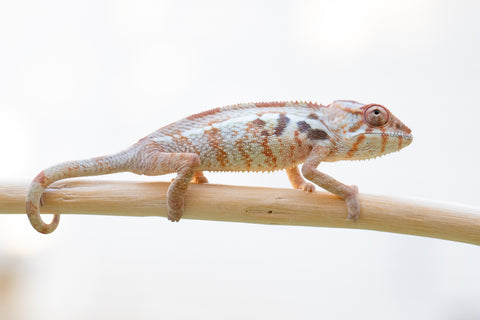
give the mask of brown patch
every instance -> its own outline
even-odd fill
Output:
[[[382,154],[385,150],[388,140],[389,136],[385,134],[383,134],[381,138],[382,140],[382,144],[380,153],[381,151]]]
[[[255,106],[259,108],[266,107],[282,107],[286,106],[286,102],[259,102],[254,104],[256,105]]]
[[[217,113],[220,111],[221,111],[222,108],[215,108],[213,109],[207,110],[202,112],[191,115],[186,118],[186,119],[190,120],[194,120],[200,118]]]
[[[290,120],[285,114],[280,114],[277,125],[274,129],[274,135],[279,136],[281,135],[287,126]]]
[[[258,118],[250,123],[252,124],[252,125],[256,127],[261,127],[265,126],[266,122]]]
[[[317,120],[319,119],[318,115],[314,113],[310,113],[307,117],[309,119],[313,119]]]
[[[303,132],[307,131],[311,129],[310,125],[304,121],[300,121],[298,122],[297,123],[298,131],[303,133]]]
[[[407,133],[411,133],[411,130],[406,126],[398,120],[395,118],[393,119],[396,121],[395,126],[395,128],[399,130]]]
[[[251,135],[257,135],[260,130],[265,126],[266,122],[258,118],[254,120],[246,123],[246,131]]]
[[[365,135],[363,134],[358,137],[356,142],[353,144],[352,148],[347,154],[348,157],[353,157],[353,156],[358,149],[360,143],[365,139]]]
[[[328,134],[324,131],[320,129],[312,129],[308,131],[307,138],[311,140],[325,140],[329,138]]]
[[[399,136],[398,139],[399,140],[398,145],[398,146],[399,151],[402,147],[403,141],[403,137],[401,136]]]
[[[269,136],[269,132],[266,130],[262,130],[261,132],[261,136],[267,136],[268,137]]]

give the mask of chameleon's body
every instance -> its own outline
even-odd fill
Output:
[[[314,185],[304,180],[297,166],[303,163],[302,174],[308,180],[345,199],[350,218],[356,219],[359,214],[358,192],[356,186],[347,186],[320,172],[316,168],[321,161],[356,160],[372,158],[399,150],[412,142],[411,131],[385,108],[375,104],[366,105],[352,101],[336,101],[327,106],[301,102],[283,102],[243,104],[220,108],[193,115],[164,127],[142,139],[128,149],[117,154],[84,160],[63,163],[44,170],[32,181],[26,202],[26,210],[33,227],[41,233],[51,233],[59,223],[58,214],[50,224],[45,224],[40,217],[39,209],[43,192],[54,181],[72,177],[98,175],[127,171],[147,175],[160,175],[176,172],[177,176],[170,185],[167,196],[168,218],[177,222],[183,214],[184,195],[190,182],[203,183],[208,181],[203,175],[202,171],[271,171],[285,169],[294,188],[313,191]]]

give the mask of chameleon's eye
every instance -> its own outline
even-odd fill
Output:
[[[364,112],[364,118],[367,123],[373,126],[380,126],[384,125],[388,122],[389,118],[389,113],[387,109],[380,105],[373,104],[368,106],[367,106]]]

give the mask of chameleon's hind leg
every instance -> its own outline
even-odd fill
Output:
[[[315,186],[311,183],[307,182],[302,176],[297,166],[292,168],[286,169],[286,172],[290,182],[294,189],[300,189],[305,191],[312,192],[315,190]]]
[[[151,153],[141,161],[141,167],[133,172],[149,175],[161,175],[176,172],[177,176],[172,181],[167,191],[167,201],[168,219],[172,221],[178,221],[181,219],[184,209],[184,196],[192,179],[200,166],[200,160],[198,155],[194,153],[166,153],[158,151],[158,152]]]
[[[193,178],[191,179],[191,183],[200,184],[208,183],[208,180],[204,175],[202,171],[196,171],[194,174]]]

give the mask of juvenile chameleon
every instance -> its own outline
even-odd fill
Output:
[[[373,158],[402,149],[412,142],[411,130],[400,121],[384,106],[377,104],[363,104],[355,101],[339,100],[326,106],[309,102],[268,102],[240,104],[210,110],[190,116],[161,128],[140,140],[129,148],[116,154],[76,161],[65,162],[46,169],[39,173],[31,183],[26,200],[26,211],[33,228],[42,233],[51,233],[59,224],[59,214],[55,214],[51,224],[44,223],[39,212],[44,190],[55,181],[67,178],[126,172],[147,175],[177,174],[168,188],[167,194],[168,220],[180,221],[184,210],[184,195],[190,183],[204,183],[208,182],[202,171],[271,171],[285,169],[293,188],[312,192],[315,188],[313,183],[345,200],[349,219],[356,220],[360,213],[357,187],[345,185],[316,169],[321,161],[358,160]],[[301,173],[298,167],[302,162]]]

